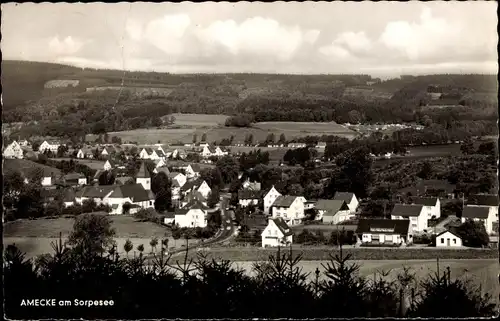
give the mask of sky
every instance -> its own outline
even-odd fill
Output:
[[[247,72],[258,73],[337,74],[367,74],[384,77],[405,74],[464,73],[498,73],[497,42],[497,1],[461,2],[299,2],[177,3],[95,3],[91,4],[45,3],[2,4],[1,47],[4,59],[29,60],[62,63],[85,67],[181,73]]]

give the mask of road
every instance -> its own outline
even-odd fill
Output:
[[[233,222],[234,214],[233,210],[225,210],[228,206],[229,202],[231,196],[225,194],[221,196],[219,206],[220,211],[221,215],[221,229],[216,233],[214,237],[205,241],[203,240],[199,243],[187,247],[190,250],[195,250],[199,248],[203,248],[213,244],[219,243],[227,240],[233,236],[235,232],[237,227]],[[186,247],[170,251],[168,254],[177,255],[186,251]]]

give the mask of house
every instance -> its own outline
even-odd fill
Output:
[[[187,181],[187,182],[181,186],[180,191],[182,196],[185,196],[188,192],[192,191],[196,191],[200,192],[203,197],[207,198],[211,191],[211,189],[206,182],[206,181],[199,179],[195,180]]]
[[[324,223],[337,224],[341,222],[352,218],[352,214],[347,204],[344,200],[327,200],[323,199],[317,201],[314,206],[318,213],[316,217],[317,221],[322,219]]]
[[[411,229],[409,220],[398,220],[376,219],[361,219],[358,223],[355,233],[358,239],[358,243],[383,246],[406,245],[412,243],[413,239],[412,231]]]
[[[50,151],[56,154],[59,147],[62,144],[58,141],[44,141],[39,147],[39,151],[41,152]]]
[[[180,209],[176,209],[175,214],[175,224],[182,228],[183,227],[191,227],[189,228],[199,227],[203,228],[207,226],[207,207],[199,201],[195,200],[190,202]]]
[[[98,204],[104,204],[104,200],[107,196],[111,194],[116,187],[115,185],[103,185],[101,186],[87,186],[83,188],[83,189],[76,193],[75,199],[78,204],[82,204],[85,200],[94,200]]]
[[[355,213],[359,205],[359,201],[354,193],[346,192],[336,192],[335,197],[334,195],[334,200],[344,200],[352,213]]]
[[[430,196],[443,198],[454,199],[455,197],[455,191],[456,187],[452,184],[445,180],[420,180],[416,185],[416,189],[414,190],[415,194],[414,196]]]
[[[161,158],[154,161],[155,164],[155,167],[154,172],[157,173],[157,169],[163,167],[167,165],[167,164],[164,159],[165,158]]]
[[[238,195],[239,205],[242,207],[246,207],[250,205],[257,205],[261,196],[261,192],[259,191],[248,189],[238,190]]]
[[[141,184],[145,190],[151,190],[151,176],[146,167],[144,162],[143,161],[138,172],[136,175],[136,182],[137,184]]]
[[[462,247],[463,241],[462,243],[462,239],[456,231],[455,229],[450,229],[439,233],[436,237],[436,247]]]
[[[427,213],[427,217],[428,219],[437,218],[435,219],[440,218],[441,208],[441,206],[439,198],[435,197],[414,197],[410,199],[412,204],[422,205],[423,207],[424,212]]]
[[[498,233],[494,229],[494,223],[498,224],[498,207],[491,206],[481,206],[467,205],[463,208],[461,221],[463,223],[468,219],[478,222],[482,222],[484,225],[487,233],[489,234]]]
[[[468,200],[467,205],[476,206],[497,207],[498,209],[499,202],[498,195],[488,194],[474,194],[469,196]]]
[[[154,160],[162,160],[166,158],[166,157],[165,153],[161,150],[157,149],[159,150],[151,150],[151,153],[149,155],[149,159]]]
[[[85,185],[87,184],[87,180],[86,176],[81,173],[72,172],[63,176],[63,179],[66,184],[73,185]]]
[[[283,194],[279,193],[273,185],[271,188],[263,193],[264,197],[264,213],[269,215],[270,214],[270,209],[272,205],[277,198]]]
[[[187,193],[182,202],[180,202],[180,208],[183,208],[187,206],[190,202],[197,201],[201,203],[205,206],[207,206],[207,198],[203,196],[200,192],[196,191],[191,191]]]
[[[117,151],[111,146],[108,146],[104,147],[100,154],[101,156],[106,157],[115,153]]]
[[[200,172],[201,172],[201,168],[200,168],[199,164],[190,164],[186,167],[185,171],[187,178],[193,178],[198,177]]]
[[[294,225],[299,225],[304,217],[304,202],[300,197],[287,195],[286,197],[282,195],[276,198],[272,205],[272,217],[275,218],[280,217],[284,219],[287,224]]]
[[[76,157],[79,159],[92,158],[94,158],[94,154],[90,148],[80,148],[77,153]]]
[[[326,142],[318,142],[318,145],[317,143],[316,148],[321,149],[325,149],[327,144]]]
[[[179,187],[182,187],[186,182],[187,178],[184,174],[177,172],[171,172],[168,174],[169,178],[173,181],[174,180],[178,182]]]
[[[244,189],[252,190],[256,191],[260,191],[261,189],[261,183],[259,182],[250,182],[250,181],[248,178],[242,185]]]
[[[147,147],[141,150],[139,154],[139,158],[145,160],[150,159],[150,155],[154,152],[153,151],[151,148],[147,148]]]
[[[110,214],[133,214],[142,208],[142,209],[153,208],[155,198],[152,192],[144,188],[143,184],[139,183],[139,178],[136,178],[136,184],[131,184],[114,186],[113,191],[104,197],[104,203],[108,204],[111,208]],[[127,203],[129,207],[125,206]]]
[[[208,157],[215,156],[216,152],[215,148],[213,146],[207,145],[203,147],[201,154],[202,157]]]
[[[21,140],[17,143],[22,147],[28,147],[30,145],[29,141],[28,141],[25,139]]]
[[[291,229],[282,218],[272,218],[274,219],[269,219],[268,224],[261,234],[262,240],[262,248],[269,247],[285,246],[293,243],[293,233]]]
[[[23,151],[21,145],[15,141],[14,141],[6,147],[3,152],[3,156],[4,158],[17,159],[23,159],[24,155],[23,156]]]
[[[425,232],[428,227],[428,214],[424,210],[424,205],[412,204],[411,205],[405,204],[396,204],[393,209],[391,213],[391,220],[409,220],[411,223],[411,227],[412,231],[417,232]]]
[[[167,212],[163,217],[163,223],[166,225],[174,224],[175,220],[175,213],[173,212]]]
[[[111,170],[114,166],[114,162],[110,161],[111,160],[106,160],[106,161],[103,166],[103,170],[106,171],[107,171]]]
[[[316,208],[315,207],[315,203],[316,205],[317,200],[309,200],[305,202],[304,205],[305,210],[312,209]]]

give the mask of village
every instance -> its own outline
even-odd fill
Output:
[[[299,195],[283,195],[273,185],[265,190],[261,189],[261,182],[252,181],[241,171],[238,175],[241,185],[231,203],[220,208],[225,195],[231,199],[227,186],[217,191],[217,200],[209,202],[214,187],[199,176],[203,168],[214,168],[213,163],[223,156],[231,157],[227,148],[204,143],[187,145],[180,148],[156,144],[145,146],[130,144],[96,144],[69,149],[66,145],[58,141],[43,141],[35,153],[27,139],[10,143],[3,151],[4,158],[9,162],[24,161],[44,155],[88,164],[95,162],[103,167],[94,167],[96,173],[91,177],[75,171],[63,175],[56,170],[45,167],[41,176],[44,204],[50,203],[58,193],[64,195],[64,207],[70,207],[91,200],[96,204],[106,206],[109,215],[133,215],[141,210],[155,210],[156,197],[151,188],[152,178],[157,175],[164,175],[170,182],[170,197],[171,209],[157,214],[161,217],[164,225],[182,228],[207,228],[207,214],[210,208],[218,208],[223,216],[225,211],[232,211],[231,232],[224,240],[237,237],[243,226],[245,230],[258,230],[260,234],[260,244],[263,248],[285,246],[295,243],[298,233],[307,230],[323,230],[336,233],[350,231],[350,238],[347,242],[355,247],[396,247],[423,246],[418,242],[423,238],[432,239],[432,246],[440,248],[464,248],[467,244],[457,229],[469,220],[482,223],[489,238],[489,246],[498,247],[498,200],[496,195],[485,194],[469,195],[468,200],[462,199],[463,208],[461,217],[453,216],[441,217],[441,202],[455,198],[452,187],[440,186],[440,182],[427,181],[415,187],[414,195],[409,202],[396,204],[387,219],[362,217],[359,206],[361,200],[351,191],[337,191],[332,199],[308,199]],[[125,162],[133,158],[141,167],[132,175],[126,175]],[[251,217],[254,227],[234,219],[235,211]],[[101,178],[111,174],[115,177],[112,183],[105,182]],[[429,198],[427,191],[441,189],[441,193]],[[305,144],[291,143],[288,148],[304,148]],[[24,184],[29,184],[28,173],[23,172]],[[326,144],[320,144],[311,148],[324,148]],[[189,161],[195,154],[196,161]],[[16,165],[6,166],[15,169]]]

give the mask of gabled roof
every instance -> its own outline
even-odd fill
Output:
[[[438,198],[428,197],[412,197],[411,200],[413,204],[421,205],[426,206],[434,206],[437,204]]]
[[[259,199],[261,196],[262,195],[260,191],[249,189],[238,190],[238,198],[241,200],[255,199]]]
[[[121,185],[115,188],[109,198],[130,198],[134,203],[137,202],[147,201],[152,200],[147,190],[145,190],[142,184],[131,184],[127,185]]]
[[[333,216],[338,212],[342,210],[349,210],[349,208],[347,204],[344,200],[318,200],[316,203],[315,208],[319,210],[323,210],[327,212],[323,215],[329,216]]]
[[[104,185],[102,186],[88,186],[84,187],[81,191],[77,193],[77,197],[94,198],[103,198],[111,192],[116,188],[116,185]]]
[[[354,193],[348,192],[336,192],[334,198],[334,200],[343,200],[347,203],[349,204],[352,200],[355,195]]]
[[[190,166],[195,173],[199,173],[201,170],[201,168],[199,164],[194,163],[192,164],[187,165]]]
[[[286,223],[283,219],[283,218],[280,217],[278,218],[271,219],[276,225],[284,236],[288,236],[293,235],[293,231],[292,230]]]
[[[156,149],[155,151],[158,156],[161,157],[166,157],[166,156],[162,150],[160,149]]]
[[[196,191],[191,191],[186,195],[185,200],[186,200],[188,204],[193,201],[207,202],[206,201],[206,199],[200,192]]]
[[[115,181],[121,182],[119,183],[124,184],[131,179],[133,179],[132,177],[128,176],[123,176],[121,177],[117,177],[116,176]]]
[[[446,233],[450,233],[457,237],[461,239],[461,237],[455,228],[450,228],[446,230],[445,230],[435,236],[438,237]]]
[[[152,155],[151,154],[153,151],[153,149],[149,147],[145,147],[142,149],[146,151],[148,155]]]
[[[262,192],[264,194],[262,194],[264,197],[267,196],[268,193],[274,188],[277,192],[281,194],[281,193],[274,185],[266,189]]]
[[[411,216],[415,217],[419,216],[423,208],[423,205],[415,204],[407,205],[409,204],[396,204],[393,209],[391,213],[391,215],[396,216],[411,217]]]
[[[388,234],[392,234],[407,235],[409,230],[410,222],[409,220],[397,220],[375,219],[359,219],[358,224],[356,231],[357,234],[364,233]]]
[[[280,195],[282,196],[277,197],[275,201],[273,202],[272,207],[283,207],[287,208],[290,207],[297,197],[298,196],[285,195],[287,196]]]
[[[468,205],[463,207],[462,216],[464,218],[470,218],[487,219],[489,215],[489,209],[488,207],[478,206],[468,206]]]
[[[182,191],[186,191],[190,190],[194,188],[195,189],[202,185],[204,181],[205,180],[197,179],[195,180],[191,180],[186,182],[181,188]]]
[[[477,194],[473,195],[470,195],[468,199],[468,204],[472,205],[487,206],[498,206],[499,202],[498,195],[490,194]]]
[[[151,177],[148,171],[147,170],[144,162],[142,162],[139,170],[136,176],[138,178],[149,178]]]

